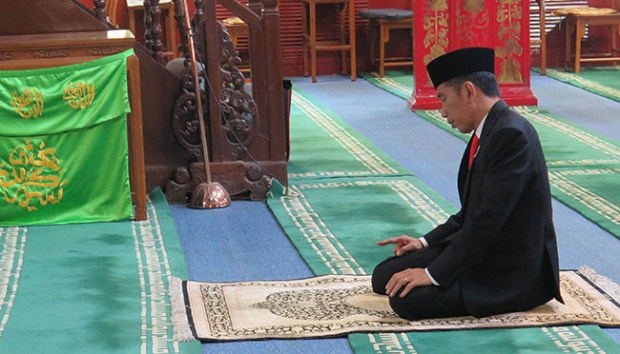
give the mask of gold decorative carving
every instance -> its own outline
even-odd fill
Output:
[[[496,55],[500,60],[500,64],[499,81],[505,83],[519,83],[523,82],[523,77],[521,71],[521,58],[524,52],[523,48],[520,41],[521,27],[521,20],[523,16],[521,1],[517,0],[499,0],[498,5],[496,18],[498,31]]]
[[[13,92],[11,98],[11,105],[15,111],[19,114],[19,116],[25,119],[34,118],[38,118],[42,114],[44,106],[44,101],[43,94],[38,89],[32,88],[25,88],[22,94],[20,94],[16,91]]]
[[[93,101],[95,97],[95,87],[93,84],[86,82],[72,82],[67,85],[64,90],[63,98],[72,109],[83,109],[89,106]]]
[[[456,10],[458,39],[457,47],[479,46],[483,43],[490,43],[491,32],[488,30],[490,22],[489,8],[485,6],[485,0],[464,0],[461,6],[457,6]]]
[[[43,140],[36,143],[27,138],[26,144],[15,147],[10,153],[8,163],[0,162],[0,187],[5,201],[10,204],[15,204],[30,211],[37,210],[37,203],[41,206],[45,206],[49,203],[54,204],[59,203],[63,196],[66,181],[61,178],[62,169],[60,160],[55,155],[57,151],[53,148],[46,148]]]
[[[473,15],[477,15],[480,12],[485,8],[485,1],[483,0],[464,0],[463,3],[463,8],[467,11]]]
[[[449,17],[447,0],[428,0],[428,10],[425,14],[423,28],[425,33],[424,42],[425,52],[428,52],[424,57],[424,63],[427,63],[439,56],[447,52],[448,43]]]

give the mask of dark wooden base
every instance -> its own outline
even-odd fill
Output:
[[[261,162],[261,166],[253,162],[235,161],[234,162],[210,163],[211,180],[220,183],[227,191],[232,199],[265,200],[274,177],[281,183],[286,184],[286,179],[281,177],[286,175],[286,162]],[[187,167],[183,166],[178,168],[171,179],[166,183],[165,194],[169,203],[185,203],[189,201],[193,192],[197,185],[207,181],[204,163],[194,162]]]

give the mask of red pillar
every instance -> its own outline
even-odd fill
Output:
[[[414,14],[414,91],[407,104],[413,109],[436,109],[441,106],[426,70],[426,64],[435,58],[450,51],[465,47],[481,46],[495,48],[496,58],[496,75],[500,84],[501,97],[510,105],[537,105],[537,100],[530,88],[529,0],[499,0],[495,1],[475,0],[413,0]]]

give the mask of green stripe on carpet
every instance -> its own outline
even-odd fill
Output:
[[[511,107],[526,117],[536,128],[540,137],[548,164],[552,193],[554,197],[611,233],[620,239],[620,197],[617,192],[617,182],[620,178],[620,144],[600,137],[581,128],[577,127],[546,111],[533,107]],[[469,140],[469,135],[462,134],[451,127],[438,111],[421,111],[415,111],[417,115],[465,141]],[[392,76],[402,74],[390,71],[382,81],[393,80]],[[390,92],[389,87],[376,85]]]
[[[615,101],[620,102],[620,66],[615,67],[588,67],[582,68],[578,74],[571,71],[547,68],[546,72],[546,76],[550,77],[586,90],[601,96],[606,97]]]
[[[569,326],[534,328],[505,329],[464,331],[453,331],[440,333],[434,332],[356,334],[348,336],[355,354],[427,353],[438,354],[468,353],[485,354],[512,353],[527,354],[610,353],[618,353],[619,349],[616,343],[597,326]]]
[[[274,185],[271,198],[267,200],[268,205],[302,257],[316,275],[329,274],[369,274],[377,263],[391,255],[391,247],[377,247],[374,242],[385,237],[404,233],[419,235],[446,219],[449,214],[455,211],[454,207],[414,176],[375,175],[364,177],[356,177],[291,179],[288,187]],[[350,345],[357,354],[374,353],[439,353],[438,348],[448,348],[450,353],[458,352],[467,354],[490,353],[566,353],[566,348],[580,347],[595,352],[615,352],[619,346],[597,326],[571,326],[500,330],[418,332],[414,333],[355,334],[349,336]],[[299,113],[295,124],[291,124],[292,149],[299,145],[312,144],[313,139],[306,139],[304,134],[318,134],[317,131],[307,130],[302,121],[311,118]],[[298,150],[298,156],[291,156],[301,162],[311,162],[321,169],[320,162],[328,157],[314,154],[304,156],[304,150]],[[333,117],[347,131],[353,130],[337,118]],[[364,142],[369,150],[377,150],[374,146]],[[580,338],[588,342],[582,345],[578,342]],[[325,110],[322,114],[333,115]],[[305,99],[312,100],[306,94]]]
[[[362,77],[370,83],[377,87],[382,89],[406,100],[410,98],[414,88],[413,76],[412,72],[402,71],[386,71],[383,78],[379,77],[377,73],[363,74]]]
[[[413,176],[370,178],[350,178],[327,181],[323,180],[307,181],[291,183],[281,194],[274,190],[273,198],[268,199],[269,206],[289,237],[313,272],[318,275],[331,274],[370,274],[377,263],[391,255],[392,250],[388,247],[378,248],[375,242],[390,236],[405,234],[419,235],[425,233],[448,218],[451,212],[455,212],[454,208],[437,193]]]
[[[303,91],[295,89],[292,98],[290,122],[292,127],[290,133],[291,141],[297,142],[291,146],[291,159],[288,166],[289,178],[293,180],[298,179],[304,179],[381,175],[392,175],[408,174],[408,172],[392,159],[379,150],[370,148],[367,140],[357,132],[350,128],[338,117],[321,105],[309,99]]]
[[[5,353],[155,353],[200,353],[200,346],[196,343],[178,343],[173,340],[168,283],[171,276],[187,277],[183,252],[163,192],[157,190],[149,196],[148,220],[137,222],[130,221],[56,226],[16,227],[0,228],[0,245],[2,252],[0,272],[3,280],[0,284],[0,352]]]

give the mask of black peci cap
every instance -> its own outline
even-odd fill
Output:
[[[436,58],[427,64],[427,70],[435,89],[442,83],[454,78],[470,73],[484,71],[494,73],[495,54],[493,48],[475,47],[460,49],[447,53]]]

